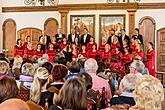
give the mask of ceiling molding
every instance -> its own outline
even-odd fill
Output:
[[[122,10],[126,9],[125,10],[133,9],[137,10],[135,9],[165,9],[165,3],[138,3],[140,4],[134,3],[113,3],[111,4],[105,3],[101,4],[63,4],[56,6],[30,6],[14,7],[2,7],[2,11],[3,13],[10,12],[33,12],[48,11],[52,11],[67,10],[67,11],[74,10],[110,10],[108,9],[113,10],[119,10],[124,9]]]

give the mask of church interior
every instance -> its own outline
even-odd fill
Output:
[[[11,109],[14,110],[23,110],[22,106],[25,110],[63,110],[67,109],[76,110],[159,110],[165,110],[164,92],[165,82],[165,0],[0,0],[0,90],[5,91],[8,97],[5,97],[0,94],[0,109],[5,110]],[[6,92],[8,88],[12,93]],[[5,76],[10,76],[14,79],[11,79]],[[2,85],[6,81],[6,85]],[[13,87],[17,85],[19,87]],[[85,86],[90,86],[89,88]]]

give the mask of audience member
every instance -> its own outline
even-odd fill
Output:
[[[14,78],[6,77],[1,77],[0,80],[0,92],[1,90],[0,95],[0,103],[4,102],[4,101],[9,99],[12,98],[17,98],[18,96],[19,90],[16,82]]]

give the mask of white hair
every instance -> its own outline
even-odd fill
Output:
[[[96,60],[92,58],[90,58],[86,60],[84,65],[85,69],[86,72],[91,73],[96,73],[97,69],[98,69],[98,65]]]

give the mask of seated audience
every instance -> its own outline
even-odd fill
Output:
[[[136,105],[130,108],[129,110],[162,110],[161,105],[161,103],[164,99],[164,91],[163,86],[159,80],[154,77],[150,75],[144,75],[143,77],[138,80],[137,81],[135,86],[134,97],[134,98]]]
[[[4,102],[6,100],[13,98],[17,98],[18,96],[19,90],[16,82],[15,79],[8,77],[1,77],[0,80],[0,92],[1,90],[0,95],[0,103]]]
[[[2,61],[2,57],[0,60],[0,77],[5,76],[9,76],[8,72],[9,70],[9,63],[7,61],[3,60]]]
[[[90,59],[86,60],[85,65],[85,70],[92,78],[93,84],[92,89],[97,90],[99,90],[100,93],[102,93],[102,88],[105,87],[105,94],[107,99],[110,100],[111,98],[110,86],[107,80],[104,79],[96,75],[96,70],[97,72],[98,67],[97,63],[95,59],[89,58]]]
[[[64,85],[61,89],[55,100],[55,105],[52,106],[48,109],[51,110],[59,110],[63,109],[64,110],[68,109],[73,110],[87,110],[87,104],[86,89],[84,80],[81,80],[83,79],[77,77],[73,77],[66,81]]]
[[[48,102],[51,106],[53,103],[53,96],[54,94],[49,92],[49,91],[46,90],[46,87],[49,82],[49,73],[47,69],[43,67],[39,67],[36,71],[35,75],[34,76],[34,80],[32,84],[30,94],[31,98],[30,99],[36,103],[42,105],[44,108],[45,102],[45,98],[48,98]]]
[[[27,103],[20,99],[14,98],[10,99],[9,99],[0,104],[0,106],[1,110],[30,110],[30,109]]]
[[[50,75],[53,67],[53,66],[50,62],[46,62],[41,66],[47,69],[49,73]]]

